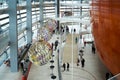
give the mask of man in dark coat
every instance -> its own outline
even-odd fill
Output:
[[[59,42],[58,41],[57,39],[55,42],[55,50],[56,50]]]
[[[85,59],[83,57],[81,61],[82,69],[84,67],[85,63]]]
[[[64,62],[63,64],[64,72],[66,68],[66,64]]]
[[[93,42],[92,47],[92,53],[96,54],[95,53],[95,46]]]
[[[70,67],[68,62],[67,65],[67,71],[69,71],[69,67]]]

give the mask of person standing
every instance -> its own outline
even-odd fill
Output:
[[[105,77],[106,79],[107,80],[110,78],[110,74],[107,72]]]
[[[69,29],[67,25],[66,27],[66,29],[67,35],[69,33]]]
[[[84,47],[86,47],[86,43],[85,38],[84,36],[83,39]]]
[[[20,63],[23,74],[25,73],[25,60],[24,59],[20,61],[22,62]]]
[[[93,42],[92,44],[92,53],[96,54],[95,53],[95,46]]]
[[[82,53],[85,52],[81,49],[80,51],[79,49],[79,54],[81,60],[84,54]]]
[[[82,57],[81,61],[82,69],[85,65],[85,59],[83,58]]]
[[[69,67],[70,67],[69,63],[67,63],[67,71],[69,71]]]
[[[74,27],[74,33],[76,33],[76,29]]]
[[[77,36],[75,39],[75,43],[77,44],[78,40]]]
[[[67,64],[63,63],[63,68],[65,72],[66,69],[66,65]]]
[[[58,48],[57,53],[59,53],[59,49]]]
[[[80,61],[78,57],[77,62],[77,66],[79,66],[79,63]]]
[[[59,42],[58,41],[57,39],[55,42],[55,50],[56,50]]]
[[[56,29],[57,35],[59,32],[59,27],[57,25]]]

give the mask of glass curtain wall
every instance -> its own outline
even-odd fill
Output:
[[[8,0],[0,0],[0,12],[1,10],[0,14],[1,18],[0,16],[0,45],[1,43],[0,48],[0,63],[1,63],[9,57],[6,55],[6,51],[9,56],[9,35],[8,37],[9,31],[9,16],[7,12],[4,13],[4,12],[8,7]],[[88,12],[89,8],[87,7],[82,7],[82,9],[80,5],[76,6],[71,4],[70,5],[71,1],[74,1],[71,3],[80,3],[80,1],[82,1],[82,3],[87,3],[87,5],[89,1],[86,0],[60,0],[60,15],[61,19],[63,17],[71,17],[76,18],[89,19],[89,10]],[[22,9],[18,9],[17,12],[17,17],[18,33],[18,43],[19,47],[18,51],[21,52],[21,49],[25,49],[23,48],[26,44],[26,7],[25,9],[26,4],[26,0],[18,0],[17,3],[17,7],[19,7]],[[37,7],[33,7],[32,10],[32,24],[33,28],[32,26],[33,34],[33,39],[34,41],[37,37],[37,31],[39,27],[40,29],[40,17],[39,4],[39,0],[32,0],[32,5]],[[53,0],[44,0],[44,4],[42,5],[44,5],[43,10],[44,22],[46,22],[46,19],[49,18],[55,18],[55,1]],[[73,25],[74,23],[74,27],[76,26],[78,26],[76,27],[80,29],[78,29],[77,30],[78,34],[80,30],[81,29],[85,29],[83,28],[87,25],[82,24],[82,28],[80,28],[80,23],[76,22],[72,23]],[[71,24],[71,22],[66,22],[62,24],[69,25],[70,27],[70,29],[72,25]],[[7,57],[2,57],[5,55]],[[88,24],[87,26],[89,26]]]
[[[5,60],[9,58],[9,52],[10,54],[9,49],[9,16],[8,12],[3,12],[7,10],[8,6],[8,0],[0,0],[0,12],[1,10],[0,15],[0,65],[2,65],[2,64]],[[18,34],[18,47],[19,55],[21,55],[21,53],[24,49],[24,48],[27,43],[26,38],[27,38],[26,35],[26,30],[27,22],[26,24],[27,17],[26,10],[25,5],[26,7],[26,0],[17,0],[17,8],[18,6],[17,14],[17,18]],[[40,15],[39,0],[32,0],[32,2],[31,2],[33,7],[32,10],[32,28],[33,34],[32,38],[33,36],[33,41],[37,39],[37,31],[40,27]],[[55,17],[55,10],[54,1],[50,1],[44,0],[44,5],[43,3],[44,9],[43,8],[44,16],[45,19],[49,17]]]

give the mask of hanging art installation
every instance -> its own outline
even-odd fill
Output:
[[[39,37],[38,35],[39,39],[41,39],[47,41],[51,39],[52,35],[49,31],[47,27],[41,27],[39,30]]]
[[[51,59],[52,51],[51,45],[47,42],[43,40],[39,40],[41,41],[36,42],[33,44],[31,46],[28,52],[28,54],[30,61],[36,65],[40,65],[40,66],[45,64]]]
[[[46,41],[49,41],[51,39],[53,30],[56,28],[56,21],[51,19],[48,19],[43,27],[41,27],[38,31],[38,41],[34,42],[31,46],[28,52],[29,60],[36,65],[40,65],[40,66],[45,64],[51,59],[53,50],[52,51],[52,46]]]
[[[57,25],[56,21],[52,19],[48,19],[45,25],[46,25],[46,28],[47,26],[49,30],[52,34],[53,30],[55,30],[57,26]]]

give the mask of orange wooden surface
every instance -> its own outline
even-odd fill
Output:
[[[117,74],[120,73],[120,0],[92,0],[90,13],[91,15],[91,21],[93,25],[92,30],[93,35],[95,40],[95,44],[100,57],[103,62],[113,74]]]

